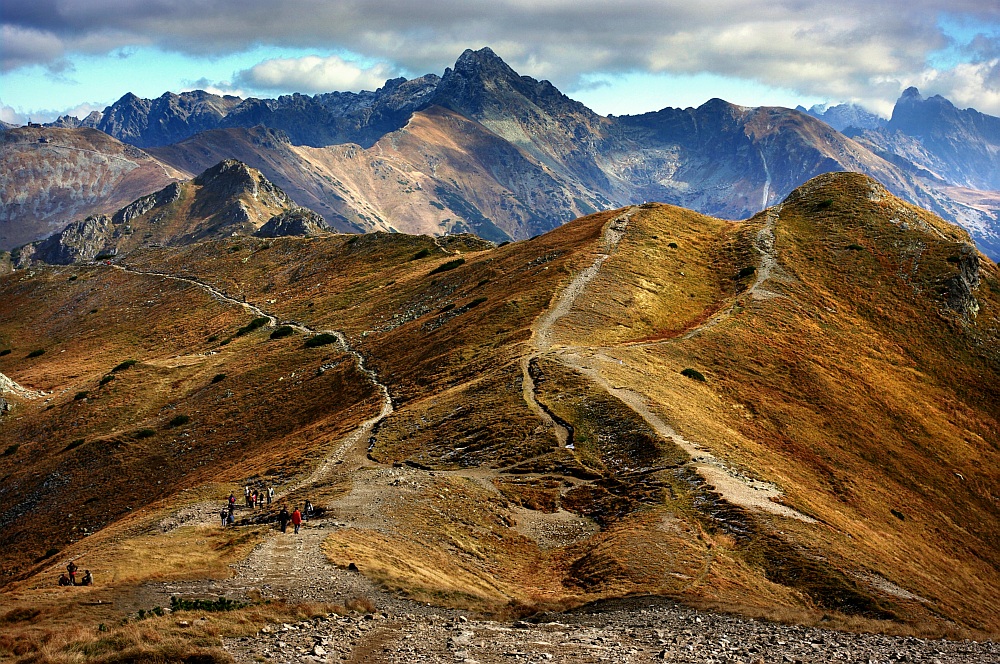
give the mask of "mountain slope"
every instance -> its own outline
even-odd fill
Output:
[[[825,615],[843,625],[882,620],[998,631],[998,509],[990,491],[999,479],[1000,272],[972,248],[967,233],[897,199],[868,177],[841,173],[814,179],[764,214],[733,223],[670,206],[651,204],[581,218],[531,240],[494,248],[467,235],[441,239],[393,234],[275,239],[231,238],[132,253],[126,265],[41,268],[0,277],[0,344],[0,371],[27,389],[45,390],[47,402],[10,395],[16,417],[0,420],[0,446],[17,445],[0,460],[0,549],[6,573],[25,569],[21,593],[47,584],[66,556],[83,556],[109,580],[128,557],[120,539],[129,531],[169,546],[196,545],[197,529],[162,532],[157,524],[202,500],[221,501],[234,486],[274,484],[289,502],[309,498],[337,520],[324,545],[332,562],[420,600],[494,612],[565,607],[605,597],[652,593],[749,612],[784,609],[801,621]],[[288,334],[246,325],[245,301],[288,323]],[[161,573],[171,579],[203,579],[205,559],[197,557]],[[123,603],[152,572],[138,571],[114,583]],[[153,492],[117,479],[153,473],[164,482]],[[270,537],[248,525],[246,537]]]
[[[9,249],[51,234],[72,221],[94,214],[111,213],[135,199],[165,186],[183,175],[135,147],[121,143],[104,133],[91,129],[63,129],[30,127],[3,131],[0,153],[0,249]]]
[[[318,230],[323,219],[312,212],[299,209],[286,194],[255,170],[236,160],[225,160],[190,181],[176,182],[161,190],[138,199],[111,215],[94,215],[68,225],[65,229],[43,240],[23,246],[11,253],[14,267],[24,267],[35,261],[53,264],[68,264],[123,254],[144,246],[187,244],[213,238],[253,234],[279,215],[291,216],[306,220],[311,228]],[[276,219],[267,232],[274,234],[282,220]],[[319,221],[308,221],[305,217],[315,217]]]

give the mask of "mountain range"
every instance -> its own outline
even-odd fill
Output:
[[[999,119],[970,110],[960,110],[941,97],[922,98],[914,88],[903,93],[889,121],[880,121],[851,107],[803,110],[774,107],[745,108],[715,98],[696,108],[669,108],[637,116],[600,116],[546,82],[519,75],[489,48],[465,52],[443,75],[391,80],[375,92],[283,96],[276,99],[242,99],[196,91],[147,100],[128,94],[108,108],[82,119],[62,118],[51,126],[5,130],[0,160],[4,167],[0,188],[5,203],[0,220],[0,250],[48,235],[85,214],[112,214],[124,201],[111,195],[115,186],[142,163],[159,172],[142,193],[153,193],[168,178],[191,178],[226,159],[237,159],[258,170],[300,204],[323,216],[334,229],[353,232],[381,230],[433,234],[471,232],[494,241],[528,238],[584,214],[629,203],[660,200],[731,220],[745,218],[780,200],[808,179],[824,172],[844,170],[869,174],[897,195],[964,226],[987,255],[1000,258]],[[101,175],[108,184],[99,188],[85,182],[68,187],[47,176],[51,155],[95,129],[116,140],[75,157],[79,173]],[[127,148],[135,155],[110,173],[108,153],[123,154]]]

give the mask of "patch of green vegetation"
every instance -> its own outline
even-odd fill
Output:
[[[442,264],[430,272],[429,275],[432,275],[452,270],[460,266],[465,263],[465,258],[455,258],[457,259],[450,260]]]
[[[45,349],[38,349],[31,351],[27,356],[27,358],[36,358],[46,353]]]
[[[253,318],[248,324],[238,329],[234,336],[242,336],[267,325],[270,320],[268,317],[262,316]]]
[[[106,374],[100,381],[98,385],[102,387],[116,378],[113,374]]]
[[[218,340],[218,335],[212,335],[208,336],[207,338],[207,342],[212,343]]]
[[[813,211],[819,211],[827,209],[833,205],[834,201],[831,197],[830,199],[825,199],[819,202],[814,206]]]
[[[217,374],[212,378],[211,383],[214,384],[218,383],[226,379],[227,375],[224,373],[220,373],[218,374]]]
[[[338,342],[338,338],[334,335],[329,333],[321,333],[306,340],[304,345],[308,348],[313,348]]]
[[[684,368],[680,373],[684,376],[701,382],[705,382],[705,376],[699,371],[695,369],[691,368]]]
[[[94,308],[89,311],[90,314],[94,314],[98,313],[99,309],[95,308]]]
[[[78,279],[78,275],[73,275],[69,277],[68,281],[71,282],[75,281]]]
[[[852,251],[864,251],[864,247],[860,245],[855,243],[850,243],[852,244],[847,245],[846,249]]]
[[[9,349],[6,349],[0,350],[0,356],[5,356],[11,354],[11,349],[7,348]]]
[[[294,334],[294,330],[291,326],[284,325],[277,328],[271,333],[270,338],[273,339],[279,339],[284,338],[290,336]]]
[[[756,271],[756,267],[752,266],[742,268],[737,275],[737,279],[742,279],[754,274]]]
[[[168,427],[172,428],[175,427],[182,426],[190,422],[190,416],[182,414],[174,417],[168,423]]]
[[[670,248],[675,249],[676,249],[680,246],[675,242],[669,242],[667,246]]]
[[[416,252],[409,260],[417,260],[428,257],[430,253],[429,249],[423,248]]]
[[[124,361],[112,369],[112,373],[120,372],[128,369],[136,365],[138,361],[134,359],[130,359],[125,361]]]
[[[222,597],[215,600],[199,599],[185,599],[175,596],[171,596],[170,601],[170,605],[171,611],[191,610],[200,611],[211,611],[213,612],[230,611],[243,608],[248,604]]]
[[[140,439],[146,439],[155,436],[156,432],[152,429],[145,428],[138,430],[135,434],[135,438]]]
[[[89,393],[88,391],[79,391],[74,395],[73,399],[77,401],[82,400],[87,398]]]
[[[4,451],[3,456],[11,456],[17,452],[20,446],[21,445],[16,443],[8,446]]]

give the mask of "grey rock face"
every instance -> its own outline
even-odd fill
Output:
[[[958,255],[948,260],[957,263],[958,273],[945,282],[945,288],[947,289],[946,302],[949,309],[957,313],[967,321],[975,318],[978,313],[980,306],[973,293],[980,286],[980,263],[978,254],[974,247],[967,245],[962,245]]]
[[[253,234],[258,237],[267,238],[290,236],[311,237],[323,234],[330,231],[330,227],[322,217],[313,211],[300,207],[282,213],[273,217]]]
[[[109,249],[114,230],[111,218],[105,215],[95,215],[70,224],[62,231],[53,235],[46,239],[21,248],[13,252],[15,266],[20,269],[32,261],[40,261],[45,263],[66,265],[82,261],[92,260],[97,256]],[[111,248],[110,253],[116,253]]]

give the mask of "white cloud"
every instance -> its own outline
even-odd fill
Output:
[[[266,60],[237,74],[236,79],[240,84],[251,88],[287,92],[320,93],[318,92],[375,90],[395,74],[390,66],[380,63],[366,69],[336,56],[323,57],[307,56],[300,58]]]
[[[356,53],[381,65],[365,67],[335,57],[268,60],[238,74],[233,84],[275,90],[311,92],[375,87],[398,70],[412,74],[439,73],[467,47],[490,46],[520,73],[550,80],[566,90],[597,79],[634,71],[677,75],[706,74],[743,80],[832,100],[862,100],[871,106],[890,106],[907,83],[925,77],[934,54],[952,48],[963,61],[944,65],[935,80],[943,95],[963,95],[964,103],[993,108],[996,74],[978,65],[996,56],[982,53],[996,47],[995,35],[1000,33],[1000,3],[969,0],[718,0],[702,3],[680,0],[442,0],[417,4],[409,0],[214,0],[185,12],[176,1],[115,0],[112,12],[106,0],[0,0],[4,3],[1,68],[8,70],[34,63],[53,65],[70,53],[99,53],[141,44],[200,56],[239,52],[261,45]],[[986,47],[956,48],[941,17],[953,17],[952,24],[981,26],[983,35],[992,35]],[[973,82],[982,79],[986,87],[977,94]]]

